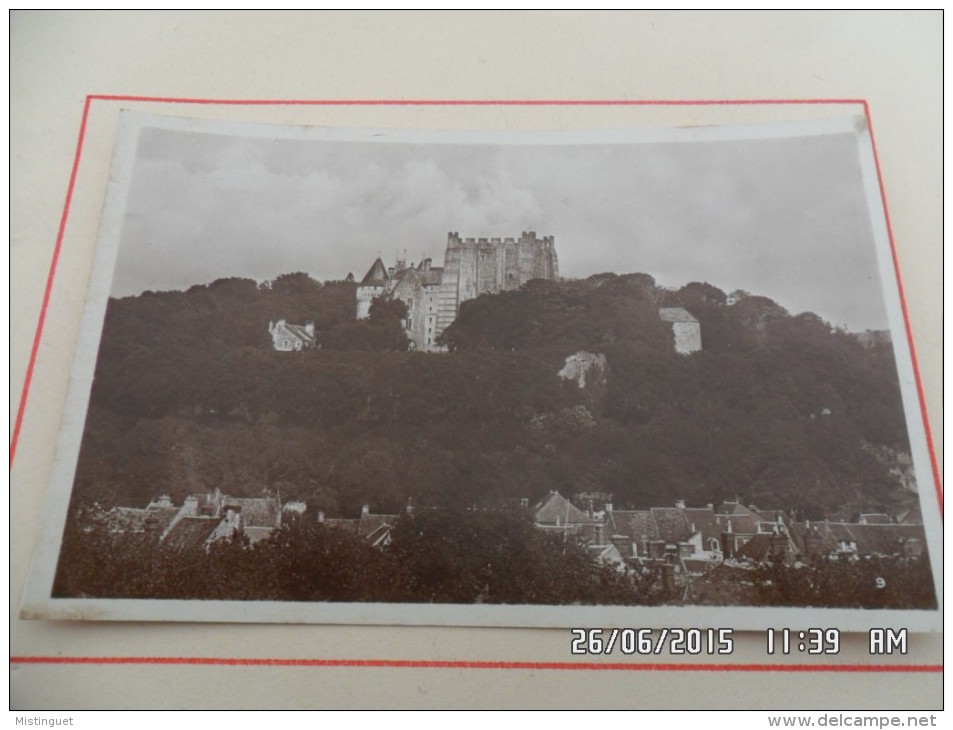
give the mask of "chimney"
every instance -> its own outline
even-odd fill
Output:
[[[318,522],[320,523],[324,523],[325,519],[325,515],[324,511],[318,511],[317,516]]]
[[[611,513],[613,510],[613,504],[610,502],[606,502],[604,508],[607,513]]]
[[[184,500],[182,512],[185,516],[196,516],[198,511],[198,498],[194,495],[190,495]]]
[[[675,567],[673,564],[667,563],[661,566],[662,570],[662,581],[664,589],[669,590],[673,589],[675,586]]]
[[[685,509],[685,501],[682,499],[678,499],[675,504],[676,508],[681,509]]]
[[[369,514],[369,505],[365,503],[362,507],[362,515],[366,515]]]
[[[315,325],[313,321],[308,321],[305,326],[305,330],[308,335],[313,337],[315,330]]]

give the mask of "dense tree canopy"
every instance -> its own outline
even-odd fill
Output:
[[[895,455],[908,449],[892,348],[888,342],[865,343],[809,314],[792,316],[768,298],[739,292],[733,305],[717,287],[696,281],[678,290],[661,289],[647,274],[602,274],[583,281],[534,281],[519,289],[465,302],[455,323],[442,335],[449,353],[409,353],[401,322],[407,313],[402,301],[376,300],[368,320],[355,321],[355,284],[348,282],[319,283],[303,274],[289,274],[264,284],[230,278],[181,292],[150,293],[109,302],[74,494],[74,507],[89,504],[141,506],[162,492],[180,504],[186,494],[219,488],[241,497],[275,489],[331,514],[352,515],[366,502],[381,511],[398,510],[409,498],[429,506],[493,506],[558,490],[566,494],[589,490],[611,492],[618,507],[647,508],[683,498],[692,503],[716,502],[735,494],[762,507],[794,509],[807,516],[864,511],[892,511],[912,498],[898,484]],[[686,357],[674,352],[672,330],[656,313],[660,306],[685,306],[701,323],[703,350]],[[314,322],[319,349],[299,352],[274,352],[267,326],[280,317],[294,323]],[[557,375],[567,356],[581,350],[606,355],[606,382],[583,389]]]
[[[659,602],[667,597],[654,580],[633,581],[611,568],[597,564],[581,543],[540,533],[525,517],[514,513],[449,510],[402,516],[393,531],[391,544],[379,550],[349,530],[328,526],[307,514],[287,521],[269,537],[253,545],[236,536],[212,544],[171,547],[155,533],[115,533],[76,520],[68,525],[53,592],[56,597],[92,596],[114,598],[207,599],[298,601],[376,601],[427,603],[594,604]]]

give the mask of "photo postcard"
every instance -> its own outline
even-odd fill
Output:
[[[123,112],[47,509],[21,612],[26,618],[530,626],[836,627],[848,631],[886,625],[930,632],[941,628],[941,526],[938,496],[869,131],[862,117],[752,126],[516,133],[308,128],[182,119]]]

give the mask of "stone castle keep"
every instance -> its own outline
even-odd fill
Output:
[[[516,290],[532,279],[558,279],[558,263],[553,236],[538,237],[534,231],[524,231],[519,238],[461,238],[457,232],[449,232],[443,267],[433,267],[431,259],[425,258],[417,265],[398,259],[395,266],[387,268],[378,257],[357,288],[357,318],[367,318],[372,300],[383,295],[401,299],[408,307],[405,330],[415,349],[427,351],[439,350],[435,340],[456,318],[461,304],[482,294]]]
[[[432,259],[425,257],[417,264],[398,258],[393,266],[387,267],[379,256],[356,288],[356,318],[368,318],[373,300],[379,297],[402,300],[407,308],[407,316],[402,323],[412,349],[429,352],[444,351],[436,342],[440,334],[455,321],[462,303],[482,295],[517,290],[533,279],[558,280],[558,263],[553,236],[538,237],[534,231],[524,231],[519,238],[461,238],[458,232],[448,232],[443,268],[432,266]],[[672,325],[676,353],[689,355],[702,349],[701,327],[694,315],[680,307],[665,307],[658,310],[659,318]],[[274,347],[278,351],[306,350],[320,347],[312,322],[302,325],[289,324],[283,319],[268,324]]]

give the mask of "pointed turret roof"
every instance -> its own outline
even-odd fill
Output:
[[[380,285],[387,284],[389,277],[386,267],[379,256],[373,264],[361,282],[362,285],[372,285],[376,284]]]

